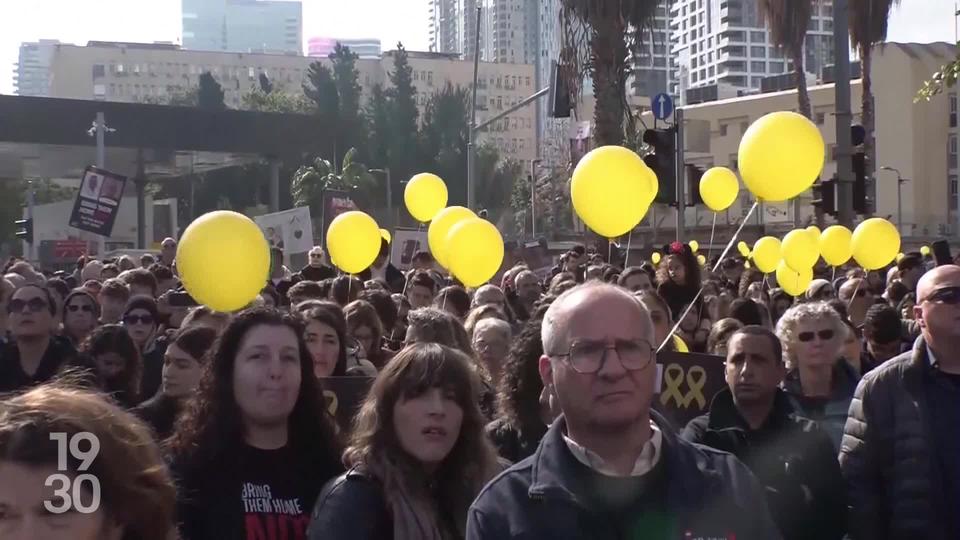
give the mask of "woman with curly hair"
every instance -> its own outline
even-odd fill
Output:
[[[825,302],[813,302],[799,304],[787,310],[776,326],[776,333],[783,345],[787,374],[782,385],[797,413],[820,423],[831,438],[838,452],[849,407],[859,378],[852,366],[843,359],[843,345],[848,331],[840,315]]]
[[[665,247],[666,256],[657,269],[657,293],[668,303],[675,323],[683,313],[683,308],[694,301],[701,286],[701,271],[695,255],[688,245],[676,241]]]
[[[102,326],[93,331],[81,345],[79,352],[91,361],[95,368],[98,387],[113,398],[121,407],[132,408],[141,402],[140,390],[143,365],[138,347],[123,326],[110,324]]]
[[[515,463],[521,461],[535,452],[542,437],[555,416],[551,411],[549,393],[544,387],[538,368],[539,359],[543,354],[541,335],[542,319],[534,319],[527,323],[514,341],[506,360],[498,387],[498,417],[487,425],[486,431],[502,458]]]
[[[438,540],[464,537],[467,509],[482,487],[499,469],[495,452],[483,433],[483,418],[477,405],[477,380],[469,365],[471,360],[455,349],[433,343],[418,343],[402,350],[377,377],[355,421],[352,441],[342,458],[349,471],[325,486],[314,508],[308,533],[310,540]]]
[[[167,540],[175,537],[174,512],[176,491],[158,446],[153,442],[149,429],[132,416],[99,394],[54,383],[40,386],[0,402],[0,536],[6,540],[60,539],[81,540]],[[92,440],[97,442],[97,449],[89,460],[65,459],[62,444],[77,441],[80,452],[89,449]],[[71,486],[59,477],[73,482],[68,495],[56,488]],[[47,504],[67,510],[61,513],[44,509]]]
[[[230,538],[266,538],[268,529],[278,537],[303,538],[309,519],[308,513],[322,485],[343,470],[337,459],[339,451],[332,419],[325,406],[311,356],[304,339],[304,327],[299,318],[273,310],[262,308],[245,311],[234,318],[223,332],[207,362],[197,392],[168,443],[175,475],[179,485],[178,515],[182,540],[216,540]]]

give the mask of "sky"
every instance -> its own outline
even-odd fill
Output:
[[[0,0],[0,94],[13,94],[13,72],[20,42],[47,38],[69,43],[84,44],[89,40],[114,41],[180,41],[180,0]],[[428,0],[304,0],[304,38],[319,36],[339,38],[380,38],[386,51],[400,41],[410,50],[426,50],[428,43]],[[889,40],[900,42],[955,41],[954,16],[955,0],[902,0],[901,6],[895,9],[890,25]]]

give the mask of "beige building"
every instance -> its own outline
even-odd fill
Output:
[[[896,224],[899,198],[902,204],[902,231],[905,236],[957,235],[957,183],[958,169],[957,90],[953,89],[927,102],[913,103],[916,92],[937,68],[956,56],[956,47],[945,43],[923,44],[890,43],[876,53],[872,70],[876,113],[876,216],[886,217]],[[709,129],[709,153],[686,152],[685,162],[703,167],[726,166],[736,171],[739,144],[743,134],[753,121],[770,112],[797,109],[797,96],[795,90],[723,100],[684,107],[688,135],[700,128]],[[829,178],[837,171],[833,154],[836,142],[835,121],[835,90],[832,84],[809,88],[815,123],[819,126],[828,147],[827,160],[821,178]],[[763,204],[760,213],[751,217],[751,223],[762,223],[772,230],[793,228],[793,204]],[[717,223],[737,223],[752,204],[752,197],[744,187],[739,199]],[[687,210],[685,222],[688,226],[709,224],[713,214],[701,207]],[[859,79],[851,82],[853,123],[860,123],[861,83]],[[812,191],[801,195],[800,217],[803,222],[813,219]],[[898,198],[897,173],[881,167],[897,168],[903,178],[907,179]],[[676,211],[660,209],[671,215],[660,226],[673,226]],[[653,120],[646,112],[647,125]]]
[[[52,55],[50,71],[50,97],[131,102],[158,101],[197,86],[201,73],[210,72],[223,88],[227,105],[232,108],[241,108],[243,96],[259,87],[259,74],[264,73],[284,92],[299,93],[311,63],[318,60],[326,63],[330,60],[290,55],[219,52],[183,50],[176,45],[104,42],[92,42],[85,46],[57,44]],[[479,70],[478,123],[495,116],[534,92],[534,65],[481,62]],[[413,71],[413,82],[418,91],[417,100],[421,113],[432,95],[442,89],[448,81],[455,86],[470,87],[473,78],[472,62],[459,60],[456,55],[409,51],[409,63]],[[527,164],[536,157],[535,109],[530,105],[496,123],[482,133],[479,139],[496,145],[503,157],[515,159]],[[393,69],[394,52],[387,52],[379,59],[359,59],[357,65],[362,90],[367,97],[375,85],[389,86],[389,74]]]

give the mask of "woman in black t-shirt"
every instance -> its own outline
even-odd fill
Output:
[[[178,509],[181,536],[184,540],[262,538],[303,538],[309,519],[309,511],[323,483],[341,472],[332,420],[323,405],[322,395],[303,336],[305,331],[299,319],[272,309],[255,309],[242,312],[224,330],[205,368],[196,397],[190,404],[169,443],[174,475],[179,484]]]
[[[325,486],[318,499],[311,518],[309,538],[315,540],[437,540],[464,537],[467,509],[482,487],[499,469],[495,451],[484,433],[484,421],[478,406],[478,379],[467,356],[452,348],[433,343],[420,343],[409,346],[396,355],[377,377],[357,418],[351,444],[344,455],[344,463],[352,469]]]

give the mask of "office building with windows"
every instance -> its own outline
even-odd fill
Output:
[[[772,44],[755,0],[676,0],[671,7],[670,33],[672,65],[671,81],[673,93],[681,98],[682,103],[687,103],[687,91],[714,86],[719,89],[719,96],[743,94],[758,91],[763,78],[793,71],[792,61]],[[833,63],[833,35],[832,0],[815,3],[815,8],[807,35],[804,54],[804,69],[815,81],[819,79],[824,66]]]
[[[313,37],[308,40],[308,52],[307,56],[326,58],[334,51],[338,42],[348,48],[362,59],[377,59],[381,57],[382,53],[380,40],[375,38],[359,39],[344,39],[324,37]]]
[[[51,59],[55,46],[60,42],[56,40],[41,40],[37,42],[27,42],[20,44],[19,55],[14,74],[14,84],[16,94],[24,96],[49,96],[50,81],[49,76]]]
[[[283,53],[300,55],[302,51],[302,6],[299,0],[182,0],[182,19],[183,45],[184,49],[214,51]]]

